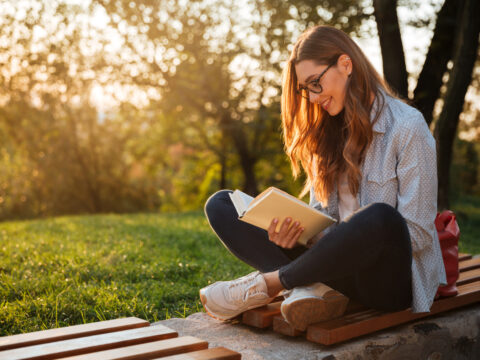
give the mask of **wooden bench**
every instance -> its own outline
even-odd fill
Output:
[[[409,309],[397,312],[384,312],[366,308],[358,304],[350,303],[344,315],[336,319],[310,325],[305,332],[296,330],[284,320],[280,312],[281,301],[275,302],[263,307],[247,311],[242,316],[241,320],[244,324],[263,329],[270,328],[279,333],[290,336],[305,336],[307,340],[326,345],[336,344],[354,338],[422,318],[478,302],[480,301],[480,258],[473,258],[468,254],[460,254],[459,259],[460,274],[457,284],[459,292],[457,296],[434,301],[430,312],[413,314]]]
[[[134,317],[125,318],[60,328],[16,335],[0,337],[0,360],[33,359],[65,359],[100,360],[127,359],[132,360],[147,359],[182,360],[241,359],[241,354],[222,347],[208,349],[208,343],[198,338],[190,336],[179,337],[177,332],[162,325],[150,326],[150,322]]]

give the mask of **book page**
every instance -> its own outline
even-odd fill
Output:
[[[248,207],[249,203],[252,202],[253,198],[245,193],[237,189],[233,193],[229,193],[229,195],[236,210],[240,218],[243,215]]]
[[[237,193],[239,197],[242,201],[244,205],[244,209],[247,209],[252,201],[254,201],[254,198],[251,196],[239,190],[236,190]]]

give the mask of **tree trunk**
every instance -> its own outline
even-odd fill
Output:
[[[258,195],[258,189],[256,177],[254,170],[254,168],[256,161],[250,157],[245,156],[241,156],[241,165],[244,175],[244,191],[252,196]]]
[[[373,0],[374,12],[376,20],[382,55],[384,77],[387,82],[402,98],[408,98],[408,75],[406,69],[403,47],[397,15],[397,0]]]
[[[220,173],[220,182],[219,186],[220,190],[225,189],[227,188],[226,181],[227,166],[226,162],[227,158],[226,151],[226,141],[223,137],[222,140],[222,152],[220,155],[220,164],[221,168]]]
[[[479,42],[480,24],[480,1],[476,0],[463,0],[462,16],[456,40],[454,63],[454,67],[450,73],[444,105],[435,129],[435,137],[437,141],[438,177],[439,181],[438,202],[438,208],[441,210],[449,207],[449,201],[448,197],[449,189],[449,173],[453,147],[453,142],[455,137],[460,114],[463,108],[465,95],[472,78],[472,73],[477,55]]]
[[[236,124],[233,119],[230,118],[229,114],[224,114],[220,122],[222,129],[231,141],[232,141],[240,160],[240,164],[244,177],[243,191],[250,195],[255,196],[258,194],[257,182],[254,167],[258,158],[256,154],[252,154],[248,147],[247,140],[242,128]]]
[[[453,58],[453,49],[455,38],[452,34],[455,34],[458,21],[460,0],[446,0],[438,14],[433,36],[425,60],[423,67],[418,79],[416,87],[414,91],[414,101],[415,105],[422,113],[428,125],[432,122],[434,105],[440,94],[440,89],[443,82],[442,79],[444,74],[447,70],[447,62]]]

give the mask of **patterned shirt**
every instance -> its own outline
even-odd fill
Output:
[[[406,220],[410,235],[412,247],[412,312],[429,312],[439,285],[446,285],[446,276],[437,233],[434,222],[437,211],[437,189],[436,144],[425,120],[419,111],[397,99],[393,98],[382,92],[385,101],[380,114],[373,126],[373,138],[361,167],[362,177],[357,198],[360,207],[376,202],[386,203],[396,208]],[[334,218],[339,219],[338,198],[338,189],[329,195],[328,206],[324,207],[315,198],[312,187],[310,193],[310,205],[327,213]],[[379,109],[378,97],[376,97],[372,110],[371,121],[373,121]]]

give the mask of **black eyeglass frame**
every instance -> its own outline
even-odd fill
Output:
[[[323,92],[323,88],[321,84],[319,82],[320,80],[324,75],[332,66],[336,65],[338,61],[338,57],[336,57],[327,67],[327,68],[320,73],[316,78],[312,80],[307,83],[307,86],[300,86],[297,90],[297,94],[308,100],[310,99],[309,93],[310,91],[315,94],[319,94]],[[315,83],[317,84],[314,86],[318,86],[321,90],[313,90],[308,88],[308,85]],[[307,95],[305,95],[301,92],[305,91]]]

